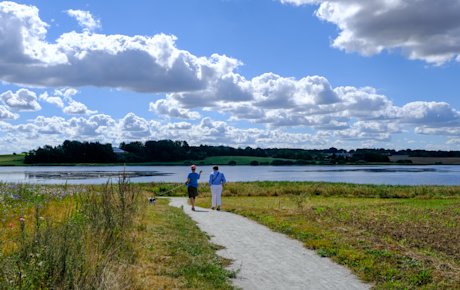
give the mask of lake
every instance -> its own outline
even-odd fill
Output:
[[[397,165],[393,166],[220,166],[228,181],[312,181],[341,182],[365,184],[420,185],[460,185],[460,166],[446,165],[420,166],[412,166]],[[105,183],[110,179],[115,182],[124,170],[132,182],[184,182],[189,171],[189,166],[54,166],[35,166],[31,167],[0,167],[0,182],[52,184],[98,184]],[[201,168],[203,172],[202,182],[206,182],[212,166],[206,166]]]

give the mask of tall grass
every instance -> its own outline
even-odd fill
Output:
[[[315,182],[276,182],[265,181],[261,182],[245,182],[229,183],[224,187],[223,196],[280,196],[289,195],[320,196],[327,197],[331,196],[342,197],[357,197],[380,198],[439,198],[460,197],[460,186],[432,186],[428,185],[416,186],[390,185],[378,185],[339,183]],[[206,193],[210,192],[209,188],[206,184],[200,185],[201,192]]]
[[[2,204],[10,206],[9,212],[3,211],[3,222],[8,224],[2,228],[2,236],[9,235],[8,247],[4,247],[6,243],[1,238],[2,248],[0,256],[0,289],[97,289],[112,288],[115,284],[128,286],[131,278],[123,274],[123,263],[134,259],[128,240],[128,233],[137,209],[136,202],[139,193],[122,177],[117,184],[108,183],[102,187],[95,187],[87,192],[74,192],[68,203],[58,203],[63,207],[59,210],[64,213],[61,218],[53,219],[52,215],[46,215],[47,207],[52,204],[53,199],[47,199],[39,192],[25,191],[24,188],[34,188],[25,186],[17,186],[18,190],[3,194]],[[14,205],[21,202],[23,207],[19,210]]]

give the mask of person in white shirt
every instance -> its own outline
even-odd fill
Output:
[[[212,197],[212,210],[217,209],[219,212],[221,208],[221,196],[223,188],[223,186],[226,182],[226,180],[224,174],[220,172],[218,166],[214,166],[213,168],[213,172],[210,174],[209,179],[209,184],[211,189]]]

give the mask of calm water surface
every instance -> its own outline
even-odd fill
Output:
[[[221,171],[225,173],[227,181],[318,181],[368,184],[419,185],[425,184],[440,185],[460,185],[460,166],[435,165],[437,166],[220,166]],[[184,182],[189,171],[189,166],[131,166],[127,167],[119,166],[45,166],[41,167],[0,167],[0,182],[19,182],[49,184],[98,184],[105,183],[110,179],[115,182],[121,174],[124,170],[132,182]],[[205,166],[197,169],[203,171],[202,182],[206,182],[212,166]]]

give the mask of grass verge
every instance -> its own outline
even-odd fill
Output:
[[[226,261],[220,258],[215,253],[217,247],[209,243],[208,237],[203,234],[189,217],[185,215],[181,209],[169,207],[167,199],[160,199],[156,205],[149,205],[145,211],[137,227],[138,236],[136,249],[139,253],[139,258],[132,270],[135,276],[139,277],[137,286],[142,289],[233,289],[229,282],[232,273],[224,269]]]

